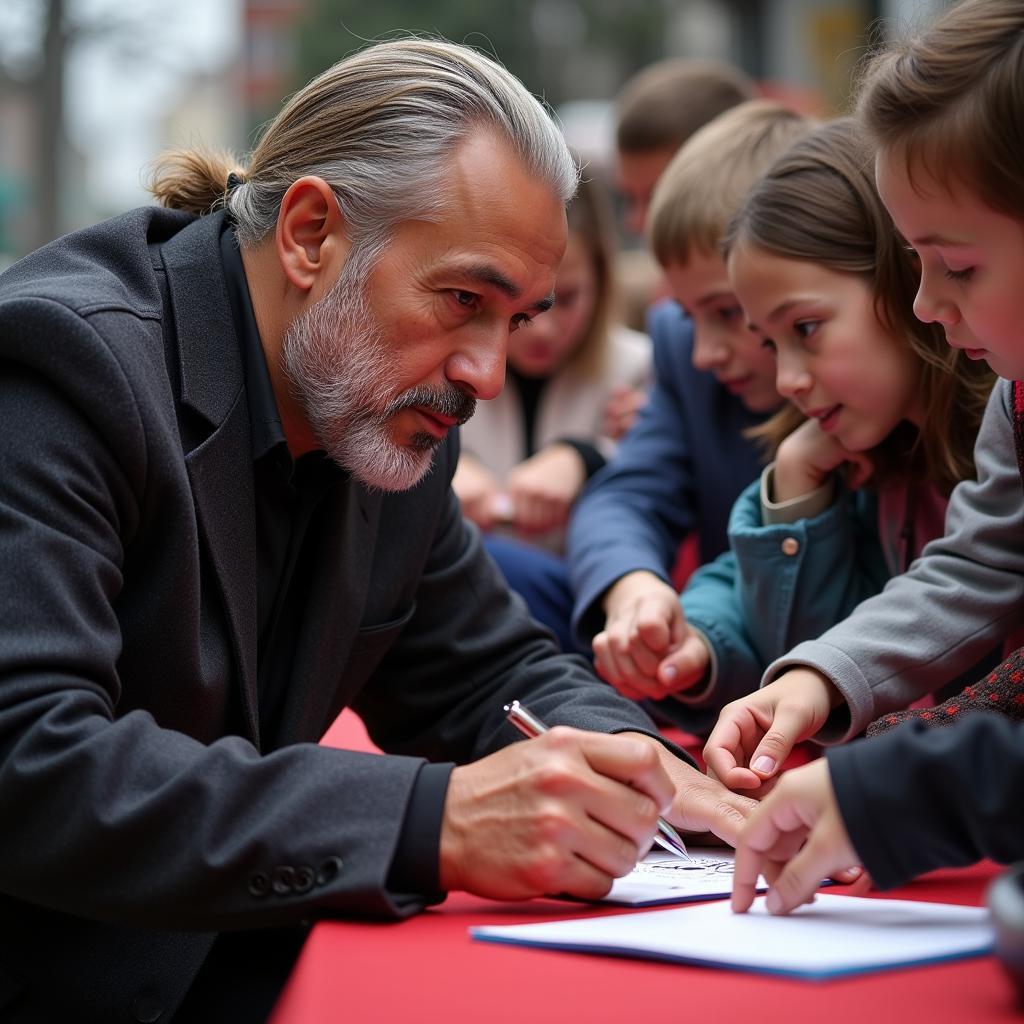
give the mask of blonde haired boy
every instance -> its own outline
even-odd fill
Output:
[[[674,298],[686,315],[680,332],[679,311],[667,303],[653,311],[649,328],[655,347],[656,384],[651,401],[616,456],[577,507],[570,533],[570,569],[577,599],[573,619],[579,637],[596,632],[592,642],[598,672],[627,697],[659,699],[670,714],[687,701],[687,689],[700,685],[707,663],[706,645],[688,629],[671,576],[675,554],[690,532],[698,534],[700,562],[711,560],[726,547],[725,525],[732,502],[758,470],[757,452],[742,433],[780,405],[774,385],[774,359],[750,333],[717,248],[728,222],[756,180],[787,147],[811,128],[810,120],[772,101],[753,100],[732,108],[695,133],[671,160],[654,191],[648,222],[650,246],[666,272]],[[688,715],[688,727],[702,728]]]

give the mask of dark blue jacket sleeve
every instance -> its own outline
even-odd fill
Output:
[[[834,791],[853,846],[878,887],[894,888],[923,873],[937,868],[963,866],[987,857],[1006,864],[1024,857],[1024,725],[994,714],[976,712],[954,726],[934,728],[914,719],[881,736],[829,749],[827,755]]]
[[[604,626],[600,599],[611,584],[629,572],[646,569],[668,581],[679,547],[691,529],[699,532],[701,561],[708,560],[727,548],[726,526],[730,507],[744,485],[756,476],[761,462],[754,446],[741,431],[759,420],[709,374],[692,368],[693,327],[675,302],[663,302],[652,310],[648,325],[654,352],[654,383],[649,401],[607,466],[593,477],[576,507],[568,533],[568,561],[575,602],[572,627],[583,645]]]

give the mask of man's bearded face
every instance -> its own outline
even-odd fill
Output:
[[[296,318],[286,331],[283,347],[284,368],[294,393],[298,397],[317,442],[334,461],[364,484],[386,491],[401,491],[414,487],[430,469],[434,449],[445,439],[424,430],[412,434],[404,444],[394,439],[393,420],[400,412],[414,407],[462,424],[474,414],[475,399],[450,382],[432,386],[419,384],[395,394],[394,369],[402,338],[385,339],[383,328],[367,304],[367,276],[354,252],[332,290],[314,306]]]

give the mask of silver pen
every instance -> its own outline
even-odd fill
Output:
[[[549,728],[517,699],[502,707],[510,723],[526,736],[531,738],[544,734]],[[672,825],[659,816],[657,820],[657,830],[653,839],[666,850],[688,861],[692,861],[682,839]]]

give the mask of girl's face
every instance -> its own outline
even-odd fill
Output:
[[[849,451],[867,451],[880,444],[902,420],[919,421],[916,392],[919,362],[909,345],[893,338],[876,316],[873,292],[866,281],[854,274],[837,272],[807,261],[782,257],[753,246],[740,244],[733,250],[728,263],[730,277],[749,321],[767,347],[775,352],[777,390]]]
[[[586,244],[578,234],[570,233],[564,257],[558,272],[554,292],[555,304],[551,309],[534,317],[525,328],[515,332],[509,337],[507,359],[512,368],[525,377],[546,377],[558,371],[577,350],[584,339],[593,314],[597,298],[597,277],[591,256]]]
[[[951,189],[935,181],[926,171],[911,169],[912,181],[901,154],[881,153],[876,160],[877,188],[897,227],[920,258],[921,280],[913,311],[921,321],[941,323],[949,345],[965,350],[969,358],[986,360],[998,375],[1013,379],[1024,376],[1024,227],[1019,220],[991,209],[960,185]]]
[[[674,298],[690,317],[694,327],[693,364],[698,370],[712,373],[723,387],[739,398],[753,412],[770,412],[782,404],[775,386],[775,367],[773,355],[762,347],[761,338],[749,329],[721,257],[692,250],[686,263],[672,262],[666,268],[666,275]]]

